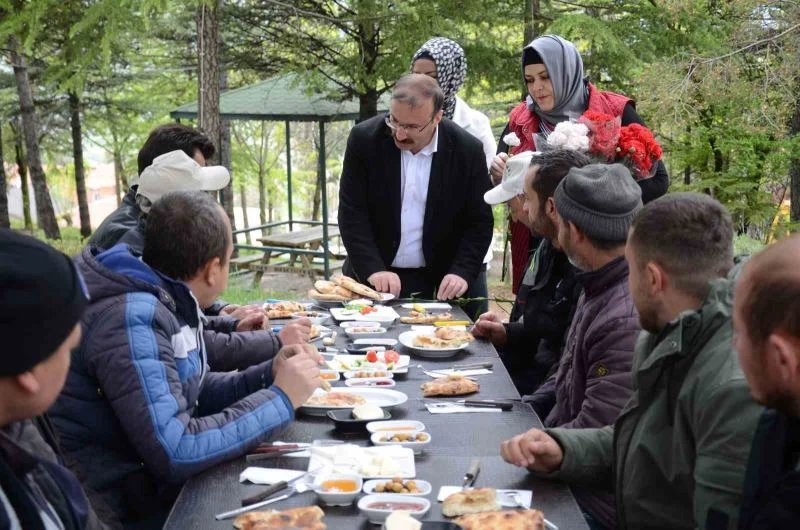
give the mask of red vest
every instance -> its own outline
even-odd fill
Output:
[[[510,153],[512,155],[525,151],[535,151],[534,135],[539,133],[540,119],[535,113],[528,110],[526,102],[522,101],[511,112],[509,118],[509,130],[515,133],[520,140],[520,145],[511,148]],[[515,295],[524,274],[524,268],[528,260],[532,244],[532,237],[529,230],[522,222],[511,222],[512,283],[512,290]],[[587,110],[591,110],[604,113],[616,117],[621,116],[625,106],[631,99],[619,94],[597,90],[593,84],[589,83],[589,97]]]

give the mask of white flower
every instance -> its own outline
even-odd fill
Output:
[[[518,137],[514,132],[510,132],[502,138],[503,142],[507,145],[511,147],[515,147],[520,145],[522,143]]]
[[[561,149],[565,149],[581,151],[588,151],[590,144],[588,135],[589,131],[588,127],[581,123],[577,123],[566,121],[558,124],[548,137],[547,143],[551,147]]]

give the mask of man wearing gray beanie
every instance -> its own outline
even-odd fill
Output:
[[[574,266],[581,270],[575,278],[583,288],[565,343],[558,369],[531,398],[531,404],[548,428],[597,428],[612,424],[632,393],[631,369],[635,342],[641,330],[638,317],[628,286],[628,265],[623,254],[629,229],[635,215],[642,206],[641,190],[626,167],[619,164],[593,164],[571,170],[557,187],[554,196],[558,220],[558,243]],[[599,488],[575,487],[574,492],[592,527],[615,528],[615,513],[613,491]],[[502,455],[508,461],[519,465],[520,446],[524,441],[524,434],[502,443]]]

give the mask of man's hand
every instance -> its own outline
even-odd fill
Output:
[[[499,153],[494,158],[490,167],[490,171],[492,182],[496,187],[501,181],[502,177],[509,155],[506,153]]]
[[[501,456],[508,463],[521,467],[525,467],[533,472],[547,473],[559,470],[563,461],[563,451],[556,441],[542,430],[532,429],[501,443]]]
[[[274,377],[274,385],[278,386],[287,396],[295,409],[302,405],[321,384],[322,380],[320,376],[319,364],[322,362],[322,358],[316,348],[308,344],[285,346],[277,353],[272,365]]]
[[[468,286],[467,281],[455,274],[446,274],[443,278],[438,291],[437,299],[442,300],[448,300],[459,297],[467,291]]]
[[[299,344],[305,344],[309,340],[311,332],[311,321],[307,318],[300,318],[289,322],[278,332],[278,336],[284,346]]]
[[[367,280],[377,291],[390,293],[396,297],[399,297],[401,289],[401,284],[399,276],[396,273],[388,271],[380,271],[369,276]]]
[[[263,312],[251,312],[239,320],[236,329],[237,332],[248,331],[259,331],[265,329],[268,323],[268,319]]]
[[[474,325],[473,334],[477,337],[487,338],[495,347],[504,347],[507,343],[507,333],[506,328],[502,322],[501,317],[495,313],[488,312],[481,315]]]

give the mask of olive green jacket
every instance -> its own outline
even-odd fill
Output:
[[[573,483],[610,487],[615,491],[618,529],[736,529],[748,460],[756,428],[764,409],[753,401],[731,341],[732,281],[720,279],[713,282],[710,292],[700,310],[684,312],[658,335],[642,332],[636,347],[633,374],[633,395],[614,424],[600,429],[553,429],[546,431],[558,441],[564,452],[562,468],[554,475]]]

